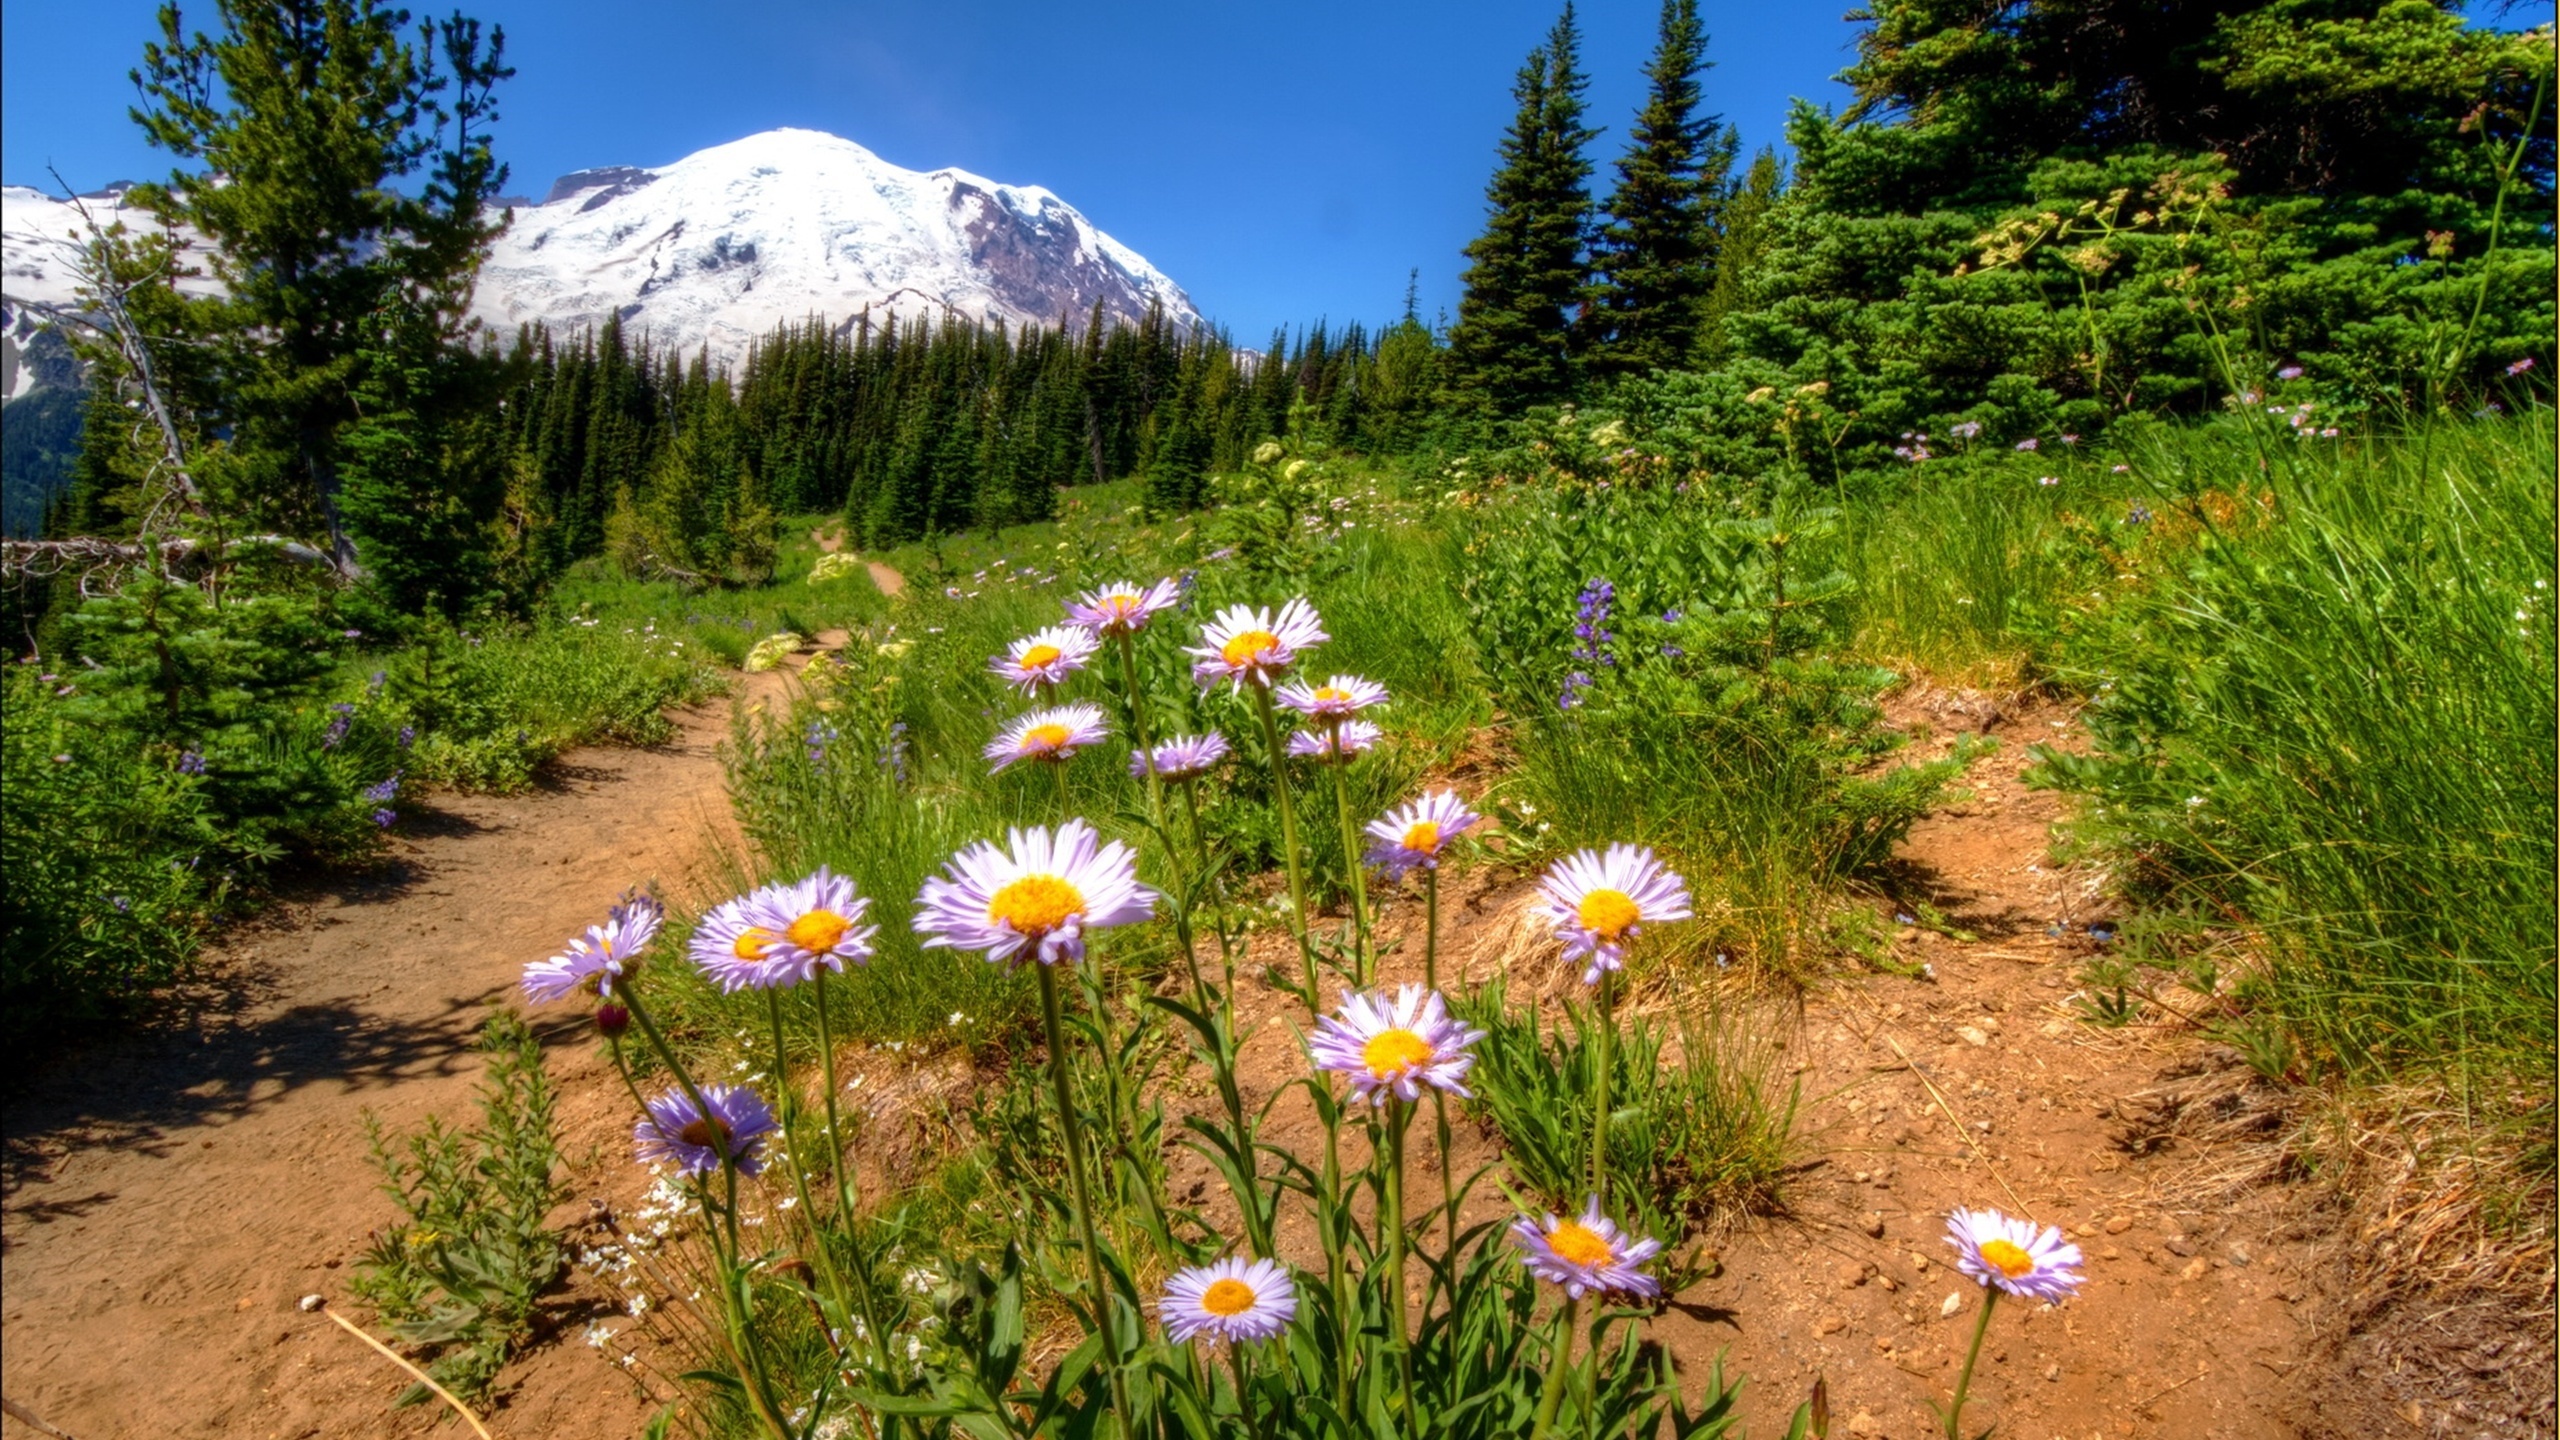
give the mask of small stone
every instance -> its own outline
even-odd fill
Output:
[[[2199,1278],[2208,1273],[2210,1267],[2205,1259],[2199,1257],[2189,1261],[2179,1272],[2179,1279],[2191,1281]]]
[[[2227,1247],[2227,1252],[2230,1263],[2239,1266],[2245,1266],[2253,1262],[2253,1254],[2245,1243],[2235,1242]]]
[[[1813,1325],[1813,1331],[1818,1337],[1831,1335],[1846,1329],[1848,1325],[1846,1318],[1836,1314],[1821,1316]]]
[[[1965,1302],[1962,1291],[1952,1291],[1943,1300],[1940,1307],[1941,1317],[1953,1317],[1963,1310]]]
[[[322,1295],[314,1293],[302,1296],[297,1303],[300,1310],[306,1312],[316,1312],[325,1306],[325,1299]]]
[[[2043,1378],[2049,1382],[2058,1382],[2061,1375],[2061,1368],[2057,1362],[2048,1364],[2043,1371]]]
[[[1845,1425],[1851,1435],[1865,1436],[1878,1436],[1884,1433],[1885,1426],[1867,1410],[1861,1409],[1851,1416]]]
[[[2193,1238],[2182,1234],[2173,1234],[2163,1241],[2163,1247],[2173,1254],[2182,1257],[2193,1256],[2196,1248]]]
[[[1882,1238],[1885,1230],[1885,1218],[1881,1211],[1872,1211],[1867,1213],[1864,1224],[1865,1232],[1872,1238]]]
[[[2104,1228],[2108,1235],[2120,1235],[2132,1228],[2134,1221],[2129,1215],[2117,1215],[2107,1221]]]
[[[1971,1025],[1957,1027],[1956,1035],[1972,1046],[1980,1047],[1988,1045],[1990,1036],[1984,1029]]]
[[[1910,1262],[1915,1270],[1925,1273],[1930,1267],[1931,1262],[1927,1256],[1914,1251],[1910,1256]]]
[[[1860,1262],[1844,1262],[1836,1268],[1835,1274],[1841,1288],[1855,1288],[1864,1284],[1868,1276],[1867,1266]]]

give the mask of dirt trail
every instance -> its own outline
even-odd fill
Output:
[[[348,1311],[347,1282],[368,1230],[394,1217],[366,1155],[365,1114],[399,1130],[470,1111],[480,1022],[509,998],[522,967],[596,920],[617,889],[650,877],[679,900],[705,894],[736,835],[714,751],[731,708],[723,700],[682,715],[679,739],[662,749],[576,751],[554,766],[542,791],[514,797],[441,796],[408,819],[384,871],[318,887],[233,938],[218,957],[216,994],[181,1024],[89,1046],[16,1083],[6,1105],[4,1388],[9,1399],[73,1436],[371,1436],[436,1432],[434,1408],[388,1411],[402,1377],[297,1300],[318,1292]],[[541,1355],[498,1427],[512,1436],[630,1436],[647,1413],[588,1360],[572,1383],[549,1383]],[[565,1096],[607,1083],[589,1045],[556,1045],[550,1067]],[[783,693],[787,676],[745,676],[737,699],[751,704]]]
[[[878,560],[865,560],[867,572],[883,596],[895,597],[905,589],[904,577],[894,568]],[[844,549],[845,539],[841,528],[819,527],[811,531],[811,538],[823,553],[835,553]]]

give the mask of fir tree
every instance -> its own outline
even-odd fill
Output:
[[[1582,150],[1597,133],[1582,124],[1585,80],[1580,71],[1574,9],[1568,2],[1548,36],[1517,73],[1513,93],[1518,109],[1500,147],[1501,165],[1487,186],[1489,215],[1486,231],[1465,250],[1471,261],[1450,348],[1463,398],[1501,414],[1566,397],[1574,381],[1569,328],[1586,286],[1585,240],[1590,208],[1587,186],[1591,168]]]
[[[1782,200],[1786,185],[1785,173],[1774,147],[1762,148],[1741,182],[1722,207],[1723,224],[1712,288],[1703,302],[1699,327],[1689,361],[1701,368],[1713,368],[1727,356],[1729,346],[1724,320],[1746,307],[1746,288],[1767,245],[1770,212]]]
[[[1706,40],[1694,0],[1664,0],[1656,50],[1645,70],[1651,89],[1636,117],[1631,146],[1616,164],[1617,181],[1592,252],[1597,282],[1579,320],[1589,367],[1598,377],[1613,377],[1680,365],[1692,351],[1713,277],[1717,208],[1734,143],[1715,115],[1698,115]]]
[[[132,76],[144,106],[131,112],[150,143],[201,169],[174,172],[165,184],[139,187],[139,200],[172,227],[190,227],[210,241],[209,268],[225,292],[185,304],[216,359],[221,382],[180,398],[229,433],[255,518],[327,538],[342,567],[356,560],[339,512],[341,450],[377,312],[396,299],[425,315],[445,345],[459,341],[479,258],[503,224],[486,205],[507,177],[487,142],[495,85],[513,72],[502,64],[503,35],[459,14],[410,34],[408,13],[370,0],[219,0],[219,34],[184,33],[174,3],[159,10],[160,35]]]

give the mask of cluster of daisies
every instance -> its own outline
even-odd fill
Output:
[[[1079,964],[1092,931],[1150,920],[1165,897],[1139,880],[1133,851],[1076,818],[1027,828],[964,848],[915,897],[910,924],[924,947],[969,951],[1001,964]],[[724,994],[818,984],[875,955],[869,900],[850,881],[826,869],[733,898],[706,914],[687,943],[687,959]],[[1296,598],[1274,611],[1238,605],[1221,611],[1186,651],[1199,685],[1251,688],[1306,720],[1285,748],[1291,756],[1343,762],[1377,745],[1379,730],[1361,714],[1388,702],[1386,688],[1356,675],[1334,675],[1319,683],[1286,677],[1301,658],[1328,639],[1314,607]],[[1463,1098],[1481,1032],[1464,1025],[1435,990],[1407,984],[1393,992],[1347,993],[1337,1013],[1319,1017],[1307,1045],[1312,1066],[1343,1079],[1357,1103],[1415,1105],[1431,1090]],[[1691,916],[1687,884],[1647,847],[1615,845],[1565,856],[1539,879],[1537,906],[1587,985],[1618,971],[1644,928]],[[633,1135],[639,1160],[693,1177],[760,1173],[780,1126],[772,1109],[750,1086],[695,1086],[667,1054],[682,1083],[645,1103]],[[1572,1297],[1654,1298],[1661,1286],[1645,1269],[1663,1242],[1623,1232],[1593,1196],[1576,1216],[1519,1217],[1508,1233],[1529,1273]],[[648,1025],[630,980],[665,919],[655,899],[633,893],[557,955],[527,967],[522,988],[533,1002],[593,995],[600,1029],[616,1043],[634,1019]],[[1235,1256],[1173,1274],[1158,1307],[1172,1340],[1264,1341],[1283,1333],[1298,1309],[1291,1273],[1275,1259]],[[1126,642],[1181,598],[1168,582],[1106,585],[1070,602],[1067,621],[1014,642],[990,667],[1027,696],[1042,697],[1091,664],[1106,642]],[[2078,1286],[2079,1253],[2056,1231],[1989,1212],[1960,1211],[1950,1226],[1963,1272],[2002,1291],[2058,1302]],[[1367,824],[1367,861],[1392,881],[1438,866],[1451,844],[1484,819],[1451,790],[1432,790]],[[1040,708],[1012,722],[986,751],[998,770],[1024,760],[1060,762],[1108,735],[1102,710],[1087,703]],[[1214,732],[1174,737],[1131,756],[1132,773],[1182,781],[1203,776],[1229,754],[1228,741]]]

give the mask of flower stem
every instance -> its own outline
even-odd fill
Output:
[[[1999,1292],[1997,1288],[1985,1285],[1984,1298],[1966,1360],[1946,1416],[1946,1433],[1949,1440],[1961,1440],[1961,1415],[1966,1402],[1970,1384]]]
[[[789,1069],[779,987],[766,986],[765,990],[774,1054],[774,1087],[776,1095],[776,1111],[781,1120],[792,1180],[802,1219],[808,1228],[820,1271],[831,1298],[841,1310],[845,1301],[843,1282],[817,1220],[798,1143],[791,1138],[790,1124],[797,1100],[789,1085]]]
[[[1272,697],[1267,686],[1252,686],[1258,717],[1264,737],[1283,831],[1283,847],[1291,899],[1291,925],[1302,959],[1307,999],[1312,1014],[1322,1014],[1315,953],[1308,933],[1303,866],[1294,810]]]
[[[1571,1359],[1579,1301],[1568,1297],[1557,1318],[1557,1336],[1530,1431],[1531,1440],[1540,1440],[1552,1430],[1559,1408]]]
[[[1076,1216],[1094,1290],[1094,1315],[1108,1360],[1114,1412],[1126,1434],[1129,1414],[1112,1296],[1095,1227],[1082,1133],[1070,1082],[1065,1031],[1054,966],[1037,962],[1050,1054],[1051,1077],[1068,1158]]]
[[[1337,755],[1331,765],[1346,868],[1348,876],[1356,944],[1353,973],[1355,987],[1365,990],[1369,982],[1372,954],[1365,877],[1358,846],[1358,830],[1350,805],[1347,778],[1348,758]]]
[[[827,986],[828,968],[819,967],[815,980],[824,1085],[826,1089],[826,1121],[832,1171],[835,1177],[839,1199],[838,1222],[850,1240],[854,1235],[857,1213],[855,1199],[858,1183],[854,1173],[855,1157],[843,1138],[839,1116],[838,1089]],[[887,1337],[883,1330],[869,1266],[862,1259],[857,1249],[853,1267],[861,1294],[865,1325],[879,1354],[884,1374],[888,1367]]]
[[[1443,1194],[1443,1210],[1447,1235],[1445,1257],[1454,1257],[1457,1246],[1457,1214],[1454,1201],[1453,1164],[1451,1153],[1452,1135],[1447,1116],[1445,1093],[1436,1087],[1431,1091],[1435,1114],[1435,1135]],[[1436,959],[1439,931],[1439,915],[1436,863],[1423,871],[1426,902],[1426,984],[1433,993],[1437,994]]]
[[[1592,1033],[1592,1049],[1595,1067],[1593,1129],[1590,1188],[1605,1209],[1609,1206],[1607,1156],[1611,1079],[1611,1042],[1614,1034],[1613,993],[1614,971],[1602,970],[1596,1006],[1598,1017]]]
[[[1385,1120],[1388,1136],[1383,1226],[1388,1244],[1388,1260],[1385,1270],[1389,1293],[1386,1298],[1394,1330],[1405,1421],[1409,1431],[1420,1431],[1416,1402],[1414,1368],[1406,1302],[1407,1262],[1404,1191],[1406,1133],[1413,1109],[1409,1103],[1390,1100]]]
[[[1227,1348],[1235,1381],[1239,1413],[1243,1418],[1253,1440],[1265,1440],[1260,1417],[1251,1406],[1242,1344],[1229,1341]]]

